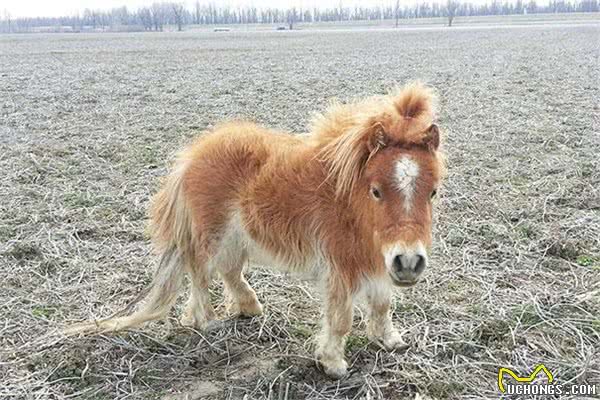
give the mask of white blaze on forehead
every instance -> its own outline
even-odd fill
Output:
[[[408,156],[403,156],[396,162],[395,171],[396,187],[404,195],[404,206],[407,212],[409,211],[412,205],[412,198],[415,190],[416,182],[419,172],[419,165]]]

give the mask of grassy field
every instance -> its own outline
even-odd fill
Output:
[[[457,399],[498,398],[497,368],[510,367],[524,375],[543,362],[560,383],[600,383],[600,121],[599,24],[543,24],[528,26],[462,29],[265,32],[40,35],[0,36],[0,398],[39,399],[81,398],[176,399],[410,399],[427,397]],[[312,339],[319,322],[319,295],[313,282],[253,267],[247,274],[265,307],[265,315],[254,319],[228,319],[223,310],[220,283],[215,281],[213,295],[224,322],[203,333],[181,328],[173,317],[138,331],[109,336],[63,339],[46,334],[71,322],[108,315],[122,307],[150,282],[154,258],[146,236],[146,205],[177,150],[204,129],[223,119],[245,117],[279,128],[302,133],[313,110],[322,110],[331,98],[347,99],[379,93],[416,78],[435,86],[440,98],[439,125],[444,129],[450,176],[439,195],[431,266],[424,281],[414,288],[398,291],[393,318],[411,346],[404,352],[386,353],[367,341],[360,307],[346,348],[352,374],[339,382],[328,379],[313,366]]]

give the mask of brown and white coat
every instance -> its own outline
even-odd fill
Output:
[[[442,178],[444,167],[438,128],[434,123],[433,95],[429,89],[417,82],[391,94],[343,105],[335,104],[314,119],[309,134],[294,136],[269,130],[248,122],[233,122],[221,125],[200,137],[180,154],[172,171],[151,203],[151,223],[154,245],[161,259],[154,281],[144,304],[132,315],[76,325],[68,329],[67,333],[76,333],[120,330],[163,317],[173,305],[183,276],[188,273],[192,283],[190,296],[181,323],[201,329],[215,316],[207,290],[215,271],[220,275],[233,300],[230,308],[233,313],[252,316],[263,312],[257,296],[243,276],[243,267],[248,257],[262,264],[275,264],[291,271],[314,271],[321,277],[325,288],[324,320],[315,355],[329,376],[340,377],[348,371],[344,355],[345,338],[351,328],[353,301],[360,292],[366,295],[369,311],[368,336],[391,350],[403,343],[389,316],[393,286],[412,286],[428,264],[427,249],[431,246],[432,198]]]

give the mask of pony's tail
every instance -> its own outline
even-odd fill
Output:
[[[153,199],[151,210],[151,226],[154,243],[161,254],[161,258],[155,273],[152,283],[124,308],[107,318],[71,325],[62,331],[67,336],[119,331],[138,326],[148,321],[160,319],[166,316],[175,303],[185,270],[185,265],[191,262],[194,256],[194,241],[191,216],[184,197],[182,186],[182,180],[186,162],[180,158],[174,171],[168,178],[163,188]],[[142,299],[146,300],[135,312],[130,313]]]
[[[181,258],[176,249],[170,249],[163,254],[152,283],[148,288],[144,290],[131,302],[124,308],[106,319],[89,321],[72,325],[62,331],[67,336],[82,334],[94,334],[118,331],[141,325],[145,322],[162,318],[167,314],[174,304],[181,281],[183,271]],[[147,299],[139,309],[130,315],[120,316],[131,311],[142,298]]]

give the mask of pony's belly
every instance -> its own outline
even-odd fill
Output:
[[[249,261],[253,264],[261,266],[267,266],[286,270],[284,263],[280,261],[276,255],[269,251],[258,243],[247,230],[240,212],[236,211],[230,220],[228,226],[222,245],[223,248],[241,246],[247,253]]]
[[[314,255],[308,254],[304,257],[293,257],[283,249],[280,254],[275,253],[260,244],[258,240],[254,239],[249,232],[242,228],[241,232],[250,263],[257,266],[266,267],[278,270],[282,272],[288,272],[313,275],[316,271],[321,270],[323,266]]]
[[[257,243],[252,239],[248,237],[246,249],[248,254],[249,262],[255,265],[262,266],[272,267],[277,269],[284,270],[288,269],[281,261],[277,259],[276,255],[272,254]]]
[[[277,232],[267,230],[265,226],[260,226],[251,228],[252,218],[246,218],[246,214],[244,208],[240,206],[233,214],[229,224],[229,230],[235,232],[234,236],[237,236],[247,252],[249,262],[255,265],[273,268],[283,272],[288,272],[313,275],[318,271],[323,271],[326,267],[324,262],[322,262],[323,257],[319,257],[313,250],[317,246],[303,246],[301,249],[287,244],[279,237]],[[258,232],[263,232],[264,238]]]

